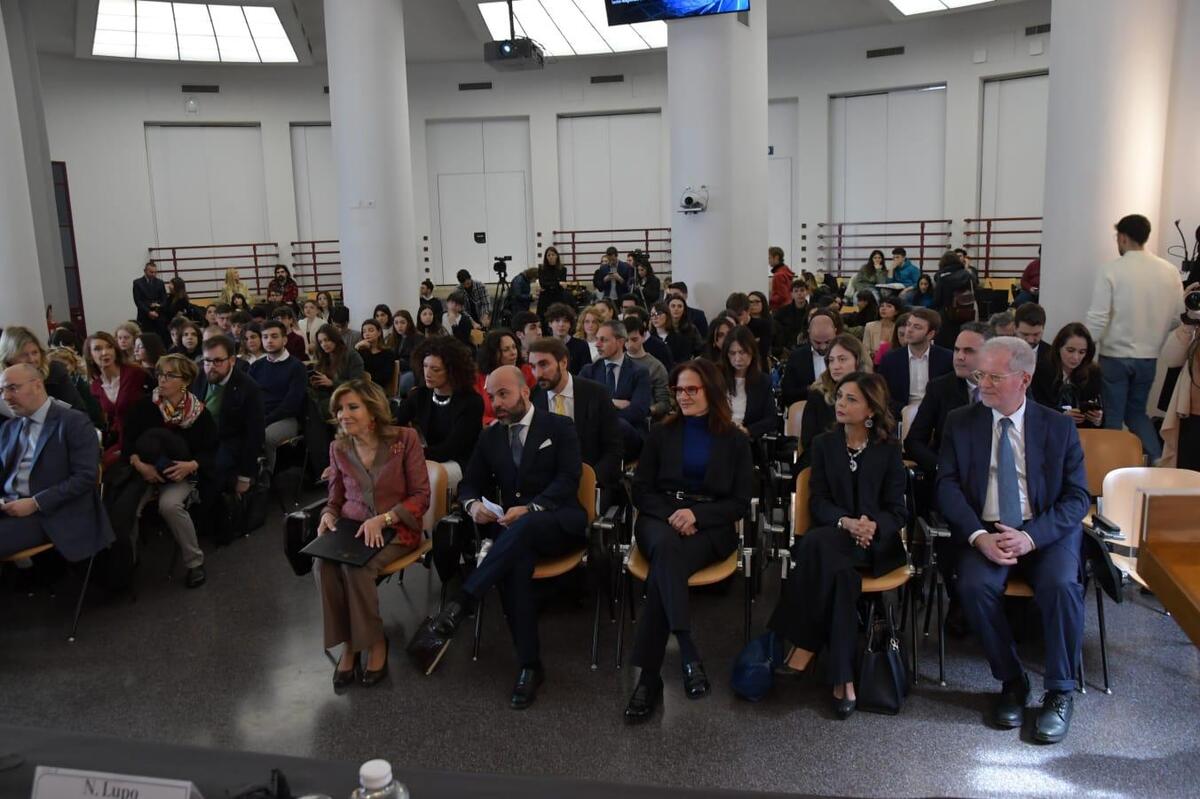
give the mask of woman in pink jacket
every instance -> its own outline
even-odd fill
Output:
[[[340,429],[330,448],[331,471],[329,498],[321,513],[318,535],[334,530],[340,518],[360,522],[357,535],[379,551],[361,568],[324,560],[319,561],[326,649],[345,644],[333,678],[335,688],[345,687],[358,678],[366,687],[375,684],[387,673],[388,645],[380,615],[376,579],[384,567],[418,547],[421,539],[421,519],[430,504],[430,489],[423,449],[415,429],[394,427],[384,391],[369,380],[354,379],[340,385],[331,396],[331,409]],[[395,536],[384,546],[384,529],[395,529]],[[365,663],[359,664],[359,654],[366,651]]]

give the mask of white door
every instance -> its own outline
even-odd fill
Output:
[[[792,191],[792,159],[788,157],[770,157],[768,167],[768,246],[778,246],[784,249],[786,257],[792,258],[794,263],[800,263],[800,258],[793,256],[792,227],[793,198]]]
[[[486,281],[494,280],[491,265],[498,257],[512,256],[509,265],[509,278],[531,265],[528,250],[528,227],[526,193],[526,176],[524,172],[489,173],[485,176],[486,192],[486,221],[488,262]]]
[[[485,197],[486,183],[484,174],[438,174],[438,203],[440,222],[442,265],[441,283],[451,285],[457,282],[455,276],[459,269],[467,269],[477,278],[487,279],[484,272],[491,273],[488,244],[475,242],[476,234],[488,235],[488,217]]]

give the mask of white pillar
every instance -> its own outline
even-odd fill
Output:
[[[340,246],[345,300],[354,321],[367,318],[377,303],[417,310],[418,276],[404,30],[401,0],[324,0],[333,146],[338,177]]]
[[[671,166],[671,207],[674,212],[685,188],[706,186],[709,194],[708,210],[700,214],[672,214],[672,275],[688,284],[690,302],[710,314],[722,309],[729,293],[767,287],[767,112],[767,1],[755,0],[748,14],[725,14],[669,22],[668,81]]]
[[[1117,257],[1114,224],[1124,215],[1138,213],[1149,218],[1156,233],[1171,222],[1161,218],[1164,158],[1177,9],[1177,0],[1054,0],[1051,19],[1050,84],[1042,269],[1040,297],[1049,317],[1047,329],[1051,334],[1067,322],[1082,320],[1089,304],[1096,266]]]
[[[1175,48],[1170,113],[1164,171],[1164,188],[1161,221],[1153,241],[1157,239],[1159,252],[1165,254],[1168,246],[1178,246],[1181,242],[1172,222],[1178,218],[1187,236],[1190,250],[1196,229],[1200,224],[1200,46],[1200,0],[1180,0],[1179,15]],[[1178,263],[1180,259],[1171,257],[1172,262]]]
[[[40,277],[37,244],[14,80],[14,75],[3,16],[0,14],[0,188],[0,263],[0,279],[5,287],[0,293],[0,325],[25,325],[44,339],[46,331],[44,299]],[[64,319],[66,308],[59,312]]]

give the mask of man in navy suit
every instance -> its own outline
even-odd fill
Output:
[[[40,371],[28,364],[17,364],[5,370],[0,378],[0,393],[16,416],[0,428],[0,461],[3,465],[3,500],[0,504],[0,556],[6,556],[50,541],[64,558],[73,562],[90,558],[115,540],[110,522],[100,500],[97,482],[100,454],[97,433],[86,415],[48,397]]]
[[[488,553],[438,615],[421,627],[408,650],[426,674],[432,673],[464,617],[493,585],[498,585],[520,666],[510,702],[514,710],[530,707],[545,676],[538,647],[537,612],[531,579],[538,558],[561,556],[586,546],[586,515],[577,498],[582,468],[578,438],[568,418],[533,407],[523,374],[516,367],[504,366],[490,373],[485,384],[499,422],[482,432],[458,490],[458,497],[483,536],[494,541]],[[501,512],[497,515],[483,500],[485,493],[494,498]]]
[[[593,285],[601,297],[611,299],[619,304],[621,298],[629,294],[633,279],[633,268],[628,264],[620,261],[618,249],[610,246],[607,250],[600,266],[594,273]]]
[[[247,373],[237,368],[236,347],[231,339],[222,334],[205,340],[203,346],[203,368],[192,385],[191,392],[203,401],[216,421],[220,441],[217,454],[216,469],[219,490],[245,494],[258,476],[258,458],[263,452],[265,437],[265,417],[260,389]]]
[[[614,320],[602,323],[597,332],[596,342],[599,358],[582,369],[579,376],[600,384],[606,387],[617,410],[626,459],[635,460],[639,456],[646,431],[652,397],[650,376],[648,370],[625,355],[626,330],[623,323]]]
[[[1000,728],[1020,728],[1031,685],[1020,663],[1001,602],[1010,571],[1016,569],[1031,584],[1042,618],[1045,640],[1044,697],[1034,736],[1038,742],[1057,743],[1067,735],[1073,710],[1072,694],[1080,659],[1084,615],[1081,554],[1082,522],[1089,505],[1083,454],[1076,429],[1071,418],[1027,400],[1026,393],[1036,366],[1036,352],[1018,337],[998,337],[984,344],[976,376],[981,402],[954,411],[948,416],[938,466],[937,495],[939,508],[964,549],[959,558],[958,595],[971,627],[979,636],[995,678],[1003,683],[992,712],[992,722]]]
[[[899,420],[903,406],[921,402],[929,381],[953,371],[953,351],[933,343],[941,324],[940,314],[924,307],[911,310],[906,328],[907,348],[887,352],[882,360],[877,372],[887,381],[891,398],[893,415]]]

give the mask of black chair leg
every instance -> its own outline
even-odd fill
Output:
[[[596,591],[594,614],[592,636],[591,663],[591,668],[594,672],[598,667],[599,631],[601,604],[601,593],[598,585]]]
[[[917,592],[911,581],[907,591],[908,609],[909,617],[908,621],[910,645],[910,652],[912,676],[912,681],[914,685],[918,682],[917,669],[916,640],[917,614],[916,606],[917,602]]]
[[[928,583],[929,583],[926,600],[923,634],[925,638],[929,637],[931,619],[934,602],[934,593],[940,589],[939,580],[939,576],[936,571],[936,567],[930,570]]]
[[[946,635],[942,583],[939,572],[937,579],[936,587],[937,597],[936,595],[938,623],[939,669],[939,685],[944,688],[946,684],[945,677],[945,639]]]
[[[1102,669],[1103,673],[1103,689],[1105,693],[1111,695],[1107,646],[1107,639],[1103,595],[1101,587],[1098,581],[1095,588],[1096,592],[1098,615],[1098,622],[1101,646]]]
[[[73,643],[75,640],[83,603],[89,583],[95,556],[94,554],[88,561],[88,563],[80,593],[77,601],[73,619],[72,627],[67,641]]]
[[[623,665],[623,649],[625,622],[623,605],[627,600],[632,605],[632,594],[628,576],[622,571],[619,580],[619,587],[617,593],[617,630],[616,657],[615,661],[617,670],[621,669]]]
[[[475,610],[476,614],[474,625],[474,634],[472,660],[477,662],[478,658],[482,629],[482,621],[484,613],[485,601],[485,596],[480,597],[477,606]]]
[[[751,572],[750,554],[746,554],[747,564],[745,580],[745,603],[744,644],[750,641],[752,621],[752,608],[754,581]]]

